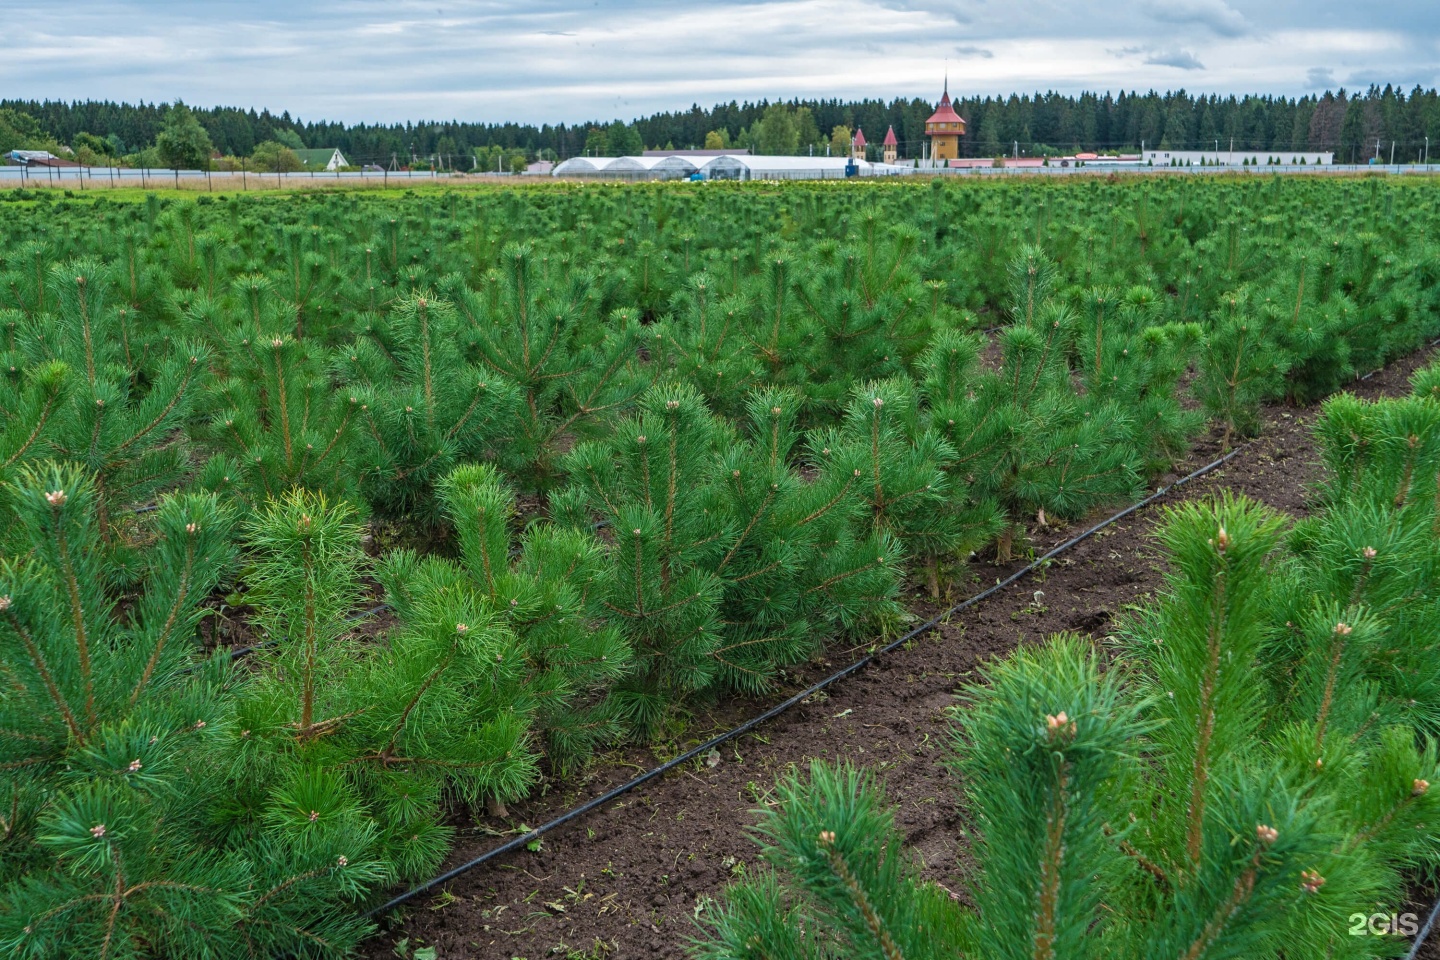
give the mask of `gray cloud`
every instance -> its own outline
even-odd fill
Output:
[[[1203,26],[1221,36],[1238,37],[1250,32],[1250,25],[1244,16],[1223,0],[1150,0],[1145,7],[1150,16],[1163,23],[1185,25],[1195,24]]]
[[[382,121],[456,117],[470,120],[554,122],[629,117],[691,104],[766,98],[936,96],[948,58],[951,94],[1164,88],[1183,69],[1192,88],[1221,93],[1269,92],[1294,94],[1371,76],[1404,86],[1433,81],[1440,56],[1440,4],[1430,0],[1392,0],[1381,6],[1342,0],[1143,0],[1137,4],[1040,0],[735,0],[722,6],[655,0],[235,0],[69,0],[32,5],[5,23],[0,90],[12,98],[172,100],[286,110],[309,119]]]
[[[1145,59],[1144,63],[1149,65],[1164,66],[1187,70],[1203,70],[1204,66],[1194,54],[1188,51],[1176,49],[1152,54]]]

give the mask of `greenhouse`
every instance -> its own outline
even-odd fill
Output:
[[[687,158],[679,156],[625,156],[612,161],[604,168],[604,177],[631,180],[659,180],[687,178],[697,172],[698,168],[694,162]]]
[[[843,179],[849,176],[882,176],[908,174],[912,168],[836,157],[725,155],[708,162],[700,169],[707,179],[726,180],[787,180],[810,179]]]
[[[693,158],[680,155],[608,157],[575,157],[558,164],[551,173],[556,177],[587,177],[624,180],[666,180],[687,178],[699,172],[707,179],[728,180],[766,180],[843,179],[849,176],[889,176],[913,173],[912,167],[838,157],[780,156],[759,156],[728,154],[711,158],[702,164],[695,162],[706,158]]]
[[[604,174],[604,171],[618,158],[606,157],[585,157],[581,156],[568,159],[558,164],[552,171],[552,176],[561,177],[591,177]]]

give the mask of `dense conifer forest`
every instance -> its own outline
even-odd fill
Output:
[[[1410,92],[1388,85],[1292,97],[1267,95],[1225,96],[1184,91],[980,96],[957,92],[955,106],[969,124],[960,153],[971,156],[1054,151],[1136,149],[1143,144],[1174,149],[1209,148],[1218,140],[1239,150],[1334,150],[1338,162],[1362,162],[1378,148],[1387,159],[1392,141],[1399,161],[1412,162],[1423,153],[1426,136],[1440,144],[1440,93],[1417,86]],[[566,157],[599,150],[622,154],[641,147],[699,148],[709,141],[748,146],[764,153],[802,153],[829,143],[836,128],[865,129],[876,144],[891,125],[910,156],[917,155],[934,101],[926,99],[807,100],[738,102],[655,113],[647,117],[561,123],[429,121],[381,124],[303,120],[287,112],[226,107],[193,109],[220,154],[248,157],[261,142],[278,141],[294,147],[339,147],[352,161],[382,163],[427,155],[468,156],[477,148],[521,150],[529,157]],[[0,100],[0,140],[40,138],[73,146],[81,134],[115,139],[118,154],[135,153],[154,144],[172,107],[168,104]],[[0,150],[21,146],[0,141]]]

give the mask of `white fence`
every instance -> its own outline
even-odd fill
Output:
[[[0,189],[24,187],[82,189],[105,187],[178,187],[183,182],[199,189],[240,189],[296,186],[327,181],[364,181],[380,186],[418,181],[489,179],[516,176],[511,174],[434,171],[311,171],[284,173],[245,171],[216,171],[94,167],[0,166]],[[1199,176],[1232,174],[1251,175],[1279,174],[1306,175],[1377,173],[1393,175],[1438,173],[1440,162],[1426,165],[1264,165],[1256,167],[1181,167],[1107,164],[1081,167],[1018,167],[918,168],[912,172],[923,176],[1052,176],[1137,175]],[[761,180],[826,178],[843,179],[843,171],[756,172],[750,179]]]

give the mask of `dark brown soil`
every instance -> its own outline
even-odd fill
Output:
[[[514,853],[457,878],[444,893],[418,899],[388,918],[368,946],[370,958],[393,958],[395,942],[408,937],[409,947],[434,946],[443,958],[646,957],[682,957],[705,901],[752,865],[757,851],[745,832],[779,773],[813,759],[850,760],[882,775],[901,828],[929,878],[961,891],[965,854],[956,783],[947,768],[949,731],[946,716],[957,691],[985,660],[1063,630],[1103,639],[1113,618],[1160,587],[1164,566],[1151,534],[1164,512],[1156,506],[1138,512],[1078,545],[1041,572],[1024,579],[751,734],[720,749],[719,756],[677,771],[545,836],[539,850]],[[511,821],[456,817],[456,845],[445,866],[456,866],[511,837],[522,824],[538,825],[752,715],[862,655],[837,650],[787,677],[786,689],[768,700],[731,700],[693,722],[688,739],[608,756],[585,777],[510,807]],[[1203,498],[1228,489],[1300,517],[1320,468],[1309,430],[1315,409],[1267,408],[1262,435],[1223,468],[1190,484],[1165,501]],[[1023,558],[1005,566],[975,561],[959,570],[951,601],[934,604],[916,584],[911,609],[923,620],[1024,565]],[[1366,397],[1403,394],[1410,374],[1429,357],[1428,349],[1351,386]],[[1217,437],[1211,436],[1159,484],[1167,484],[1219,455]],[[1037,555],[1085,528],[1079,524],[1031,530],[1031,545]]]

